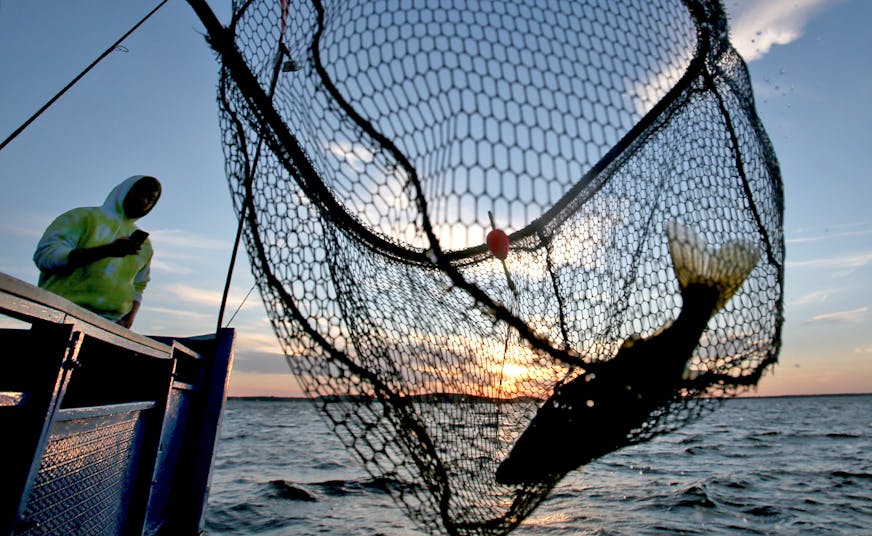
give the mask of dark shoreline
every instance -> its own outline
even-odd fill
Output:
[[[436,402],[466,402],[479,401],[507,403],[536,401],[532,398],[495,399],[465,395],[455,395],[435,394],[433,395],[422,395],[410,397],[412,400]],[[271,396],[229,396],[227,400],[264,401],[317,401],[321,400],[332,401],[338,400],[347,401],[355,400],[366,401],[372,400],[372,397],[353,396],[323,397],[293,397]],[[771,399],[794,398],[835,397],[853,397],[872,396],[872,393],[825,393],[823,394],[800,394],[760,396],[754,395],[731,398],[724,400],[747,399]]]

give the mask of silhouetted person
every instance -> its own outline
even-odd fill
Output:
[[[130,328],[141,304],[142,294],[150,278],[150,264],[153,252],[147,233],[138,229],[133,222],[149,213],[158,201],[161,193],[161,183],[154,177],[138,175],[127,179],[114,188],[100,207],[82,207],[73,209],[56,218],[46,230],[37,246],[33,259],[40,272],[38,285],[123,326]]]

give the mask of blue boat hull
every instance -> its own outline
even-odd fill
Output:
[[[214,335],[186,338],[146,337],[122,328],[61,298],[0,273],[0,313],[9,327],[1,329],[0,428],[6,432],[0,446],[0,473],[5,477],[0,492],[0,535],[192,535],[202,533],[210,476],[233,358],[235,332],[224,328]]]

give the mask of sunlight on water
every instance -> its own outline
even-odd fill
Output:
[[[567,476],[550,496],[513,534],[523,536],[569,534],[576,535],[698,534],[702,535],[769,534],[864,535],[872,524],[869,500],[872,495],[872,470],[868,453],[872,431],[872,395],[728,400],[720,410],[691,425],[642,445],[623,449]],[[232,400],[228,403],[213,477],[206,531],[213,535],[296,535],[323,534],[424,536],[393,503],[390,495],[416,483],[400,478],[368,476],[327,428],[308,401]],[[524,408],[511,418],[529,414],[534,407]]]

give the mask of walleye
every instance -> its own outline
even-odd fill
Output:
[[[754,269],[759,258],[759,251],[750,241],[738,240],[729,242],[716,251],[711,250],[699,235],[683,224],[671,221],[665,228],[670,253],[682,298],[682,308],[677,318],[647,338],[632,336],[624,342],[615,357],[598,365],[595,373],[583,374],[556,388],[553,394],[542,406],[496,471],[496,482],[507,485],[541,482],[559,478],[582,465],[626,445],[628,434],[642,425],[652,413],[674,399],[685,378],[686,367],[710,318],[733,296]]]

